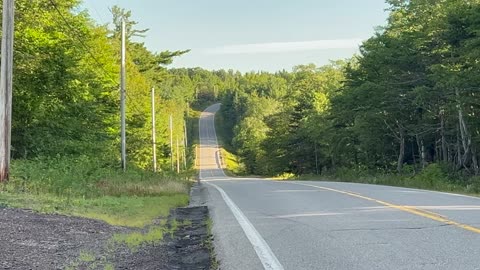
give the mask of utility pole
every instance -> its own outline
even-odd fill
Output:
[[[186,154],[187,148],[185,144],[185,139],[184,137],[183,144],[183,149],[182,153],[183,155],[183,161],[184,169],[187,170],[187,152]]]
[[[152,120],[152,142],[153,162],[153,171],[156,172],[157,172],[157,165],[156,146],[156,124],[155,105],[155,90],[156,89],[152,88],[151,93],[151,100]]]
[[[173,153],[173,119],[171,114],[170,113],[169,120],[170,138],[170,144],[171,168],[172,172],[174,169],[174,160]]]
[[[187,122],[185,119],[184,124],[184,143],[185,147],[188,147],[188,143],[187,130]]]
[[[177,157],[176,164],[176,169],[177,173],[180,173],[180,158],[179,143],[178,134],[176,137],[176,159]]]
[[[184,167],[186,171],[187,169],[187,150],[188,146],[187,129],[187,122],[185,119],[184,124],[184,138],[183,143],[184,149],[183,149]]]
[[[12,94],[13,72],[13,51],[14,29],[14,0],[3,0],[3,15],[2,34],[1,50],[0,79],[0,182],[4,182],[8,180],[11,154],[11,130],[12,108]]]
[[[121,163],[122,169],[125,173],[127,167],[126,154],[126,100],[125,102],[126,96],[126,24],[125,19],[122,19],[121,50],[121,87],[120,91],[121,101],[120,107],[121,113]]]

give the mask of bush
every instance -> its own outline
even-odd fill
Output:
[[[420,173],[413,177],[412,181],[413,180],[422,188],[435,188],[436,186],[443,185],[447,184],[449,182],[448,173],[442,165],[437,163],[432,163],[422,170]]]
[[[466,191],[469,193],[480,193],[480,176],[476,176],[469,179],[470,180],[468,184],[467,183]]]

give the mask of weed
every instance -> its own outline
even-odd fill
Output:
[[[95,261],[96,258],[94,254],[90,252],[82,250],[80,253],[79,258],[80,261],[82,262],[89,263]]]
[[[208,234],[208,238],[204,244],[207,249],[209,250],[211,259],[211,269],[219,269],[219,263],[216,258],[216,256],[213,244],[213,222],[211,218],[208,218],[206,221],[207,230]]]

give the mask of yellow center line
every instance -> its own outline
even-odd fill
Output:
[[[432,212],[417,208],[413,206],[408,206],[398,205],[379,200],[361,195],[356,193],[340,190],[324,187],[306,184],[288,182],[291,184],[306,186],[315,188],[334,192],[339,193],[358,198],[374,202],[388,207],[406,212],[440,222],[446,224],[454,226],[473,232],[480,234],[480,228],[475,227],[465,224],[454,221],[433,212]]]

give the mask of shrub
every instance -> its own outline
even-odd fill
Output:
[[[420,187],[427,188],[434,188],[435,186],[442,185],[449,182],[448,174],[445,170],[440,164],[436,163],[432,163],[422,170],[420,173],[413,177],[413,179]]]

